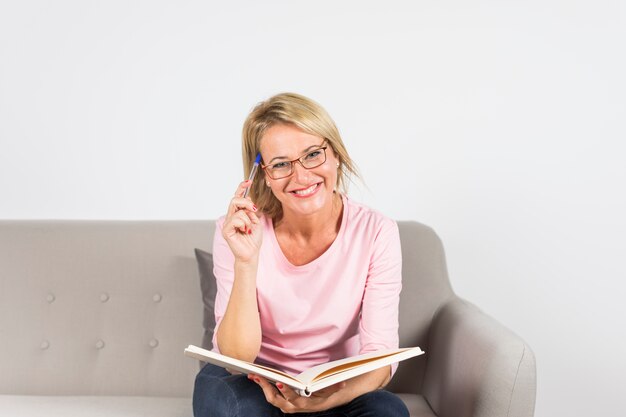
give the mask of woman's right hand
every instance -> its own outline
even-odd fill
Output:
[[[243,197],[246,188],[252,186],[252,181],[246,180],[241,183],[237,189],[235,196],[231,199],[224,224],[223,223],[222,234],[234,255],[236,261],[243,262],[251,262],[257,260],[262,240],[262,229],[259,218],[256,213],[257,209],[249,197]]]

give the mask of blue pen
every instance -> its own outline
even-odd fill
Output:
[[[261,154],[259,153],[258,153],[255,160],[248,178],[249,181],[253,181],[257,173],[261,158]],[[243,197],[246,198],[248,194],[251,187],[251,185],[245,189]]]

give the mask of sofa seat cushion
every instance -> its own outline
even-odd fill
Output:
[[[436,417],[436,414],[433,412],[428,403],[423,396],[414,394],[406,394],[397,394],[403,401],[406,404],[409,411],[410,417]]]
[[[191,398],[167,397],[137,397],[115,396],[40,396],[18,395],[0,395],[0,416],[7,417],[71,417],[75,416],[88,417],[193,417]]]

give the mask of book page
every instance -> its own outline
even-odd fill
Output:
[[[295,377],[281,371],[264,366],[236,359],[191,345],[184,351],[185,355],[231,370],[239,371],[245,374],[252,373],[262,376],[273,382],[280,382],[297,389],[304,389],[305,385]]]
[[[420,355],[424,353],[419,347],[402,349],[395,353],[381,356],[367,360],[360,360],[356,363],[346,363],[334,368],[329,369],[315,377],[313,381],[308,386],[306,392],[309,394],[335,384],[339,382],[347,380],[374,370]]]
[[[387,357],[396,355],[411,350],[416,350],[416,356],[422,352],[420,348],[402,348],[400,349],[393,349],[381,350],[367,353],[318,365],[307,370],[301,373],[297,376],[298,380],[307,385],[309,385],[315,381],[357,367],[362,366],[367,363],[379,360]],[[393,360],[391,363],[397,362]]]

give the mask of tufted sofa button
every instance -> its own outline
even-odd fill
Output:
[[[50,293],[46,296],[46,300],[48,303],[52,303],[54,302],[56,298],[55,298],[54,294]]]
[[[50,346],[50,342],[47,340],[45,340],[41,343],[40,348],[42,350],[47,350]]]
[[[151,339],[149,342],[149,346],[152,348],[156,348],[159,344],[158,340],[156,339]]]
[[[103,304],[104,303],[108,301],[110,297],[109,296],[107,293],[102,293],[100,296],[100,300]]]
[[[157,293],[153,296],[153,301],[156,303],[160,302],[162,299],[162,298],[161,294]]]
[[[104,341],[100,340],[98,340],[95,345],[96,349],[100,349],[104,348],[105,344]]]

